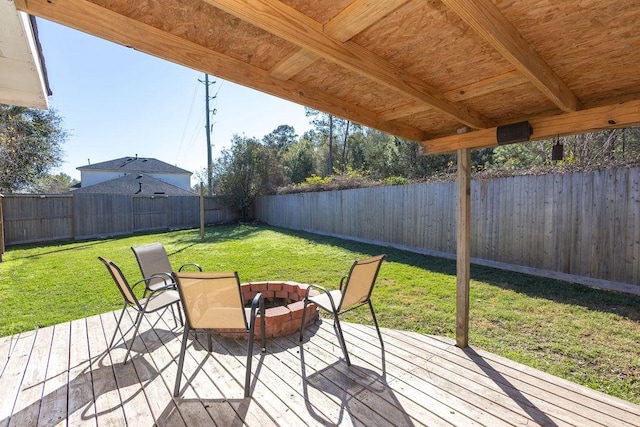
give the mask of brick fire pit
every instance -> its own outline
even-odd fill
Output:
[[[305,293],[308,285],[287,281],[267,281],[263,282],[249,282],[241,285],[242,293],[246,306],[250,306],[252,300],[259,291],[264,297],[266,311],[265,320],[266,338],[290,335],[299,332],[302,319]],[[318,319],[319,315],[316,304],[307,304],[306,326],[310,325]],[[247,332],[237,333],[230,332],[224,335],[236,338],[247,338]],[[256,321],[255,337],[259,339],[261,323]],[[312,290],[310,295],[317,295],[318,291]]]

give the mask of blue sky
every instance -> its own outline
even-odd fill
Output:
[[[43,50],[50,84],[53,94],[49,99],[50,108],[55,108],[63,120],[63,125],[70,135],[64,146],[64,164],[53,173],[63,172],[77,179],[81,178],[77,167],[126,156],[152,157],[194,172],[206,167],[205,100],[205,86],[197,80],[204,80],[204,74],[42,19],[38,19],[39,36]],[[221,149],[229,147],[232,136],[237,134],[260,138],[282,124],[290,124],[299,135],[312,128],[302,106],[211,76],[216,82],[209,90],[218,96],[211,103],[218,113],[212,117],[213,128],[212,139],[214,162]],[[192,186],[196,183],[192,176]]]

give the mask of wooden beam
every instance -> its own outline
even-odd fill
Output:
[[[416,77],[397,67],[366,49],[352,42],[340,43],[328,37],[323,33],[321,24],[282,2],[275,0],[204,0],[209,4],[296,45],[314,52],[323,58],[378,83],[429,105],[443,113],[472,128],[484,128],[492,126],[492,122],[477,112],[463,105],[449,101],[437,90]]]
[[[320,58],[317,54],[306,49],[301,49],[288,55],[280,61],[273,67],[269,70],[269,75],[274,78],[284,81],[288,80],[314,63]]]
[[[410,0],[356,0],[351,3],[337,15],[324,25],[323,32],[329,37],[340,42],[344,42],[350,39],[387,15]]]
[[[518,71],[514,70],[500,75],[463,86],[444,92],[445,97],[452,101],[457,102],[485,95],[507,89],[528,82],[528,79]]]
[[[381,122],[375,113],[326,94],[326,93],[289,82],[283,82],[270,76],[268,71],[253,66],[151,26],[147,25],[84,0],[15,0],[16,7],[20,10],[138,50],[230,81],[286,99],[393,134],[412,140],[424,139],[428,137],[425,132],[414,127],[395,122]]]
[[[528,119],[533,129],[531,140],[537,140],[551,138],[557,136],[563,136],[640,125],[640,99],[602,106],[564,114]],[[491,128],[458,135],[454,135],[420,142],[423,154],[437,154],[455,151],[464,148],[484,148],[497,146],[496,128]]]
[[[442,0],[442,2],[458,15],[469,26],[511,63],[563,111],[578,111],[581,107],[581,103],[568,87],[504,16],[492,0]]]
[[[513,71],[494,77],[490,78],[444,92],[444,96],[448,99],[456,102],[484,95],[513,87],[529,81],[518,71]],[[412,102],[403,106],[383,112],[379,114],[380,119],[386,121],[400,119],[415,114],[430,110],[431,107],[418,102]]]
[[[340,42],[345,42],[398,7],[408,2],[410,0],[395,0],[391,1],[379,0],[357,0],[350,4],[324,26],[324,33],[329,37]],[[320,58],[317,54],[307,49],[302,48],[283,59],[270,70],[271,77],[286,81],[313,64]]]
[[[461,348],[467,348],[469,340],[470,263],[471,256],[470,251],[470,229],[471,171],[470,149],[462,149],[457,151],[457,196],[458,200],[457,207],[456,241],[457,275],[456,300],[456,345]]]

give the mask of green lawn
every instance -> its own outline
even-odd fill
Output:
[[[380,326],[455,337],[455,262],[382,247],[264,226],[220,226],[207,229],[205,241],[199,241],[199,230],[192,230],[74,243],[10,247],[0,266],[0,337],[120,308],[121,298],[105,268],[97,259],[99,255],[111,259],[121,267],[132,283],[141,278],[130,246],[159,241],[164,244],[175,267],[187,262],[197,262],[206,270],[237,270],[242,281],[275,280],[290,280],[336,287],[355,259],[385,252],[389,256],[381,269],[373,297]],[[470,344],[640,405],[640,297],[618,294],[552,280],[481,267],[472,266]],[[350,321],[370,323],[369,312],[364,309],[350,313]]]

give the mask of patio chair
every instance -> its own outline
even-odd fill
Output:
[[[182,317],[180,307],[180,297],[177,291],[166,286],[148,292],[149,295],[139,300],[135,294],[135,287],[144,283],[148,289],[148,282],[153,279],[163,280],[167,283],[172,283],[172,276],[165,274],[158,274],[152,277],[142,279],[131,286],[129,284],[121,270],[116,264],[109,260],[102,257],[97,257],[106,267],[117,286],[124,300],[124,305],[119,317],[113,336],[108,347],[110,349],[112,348],[118,331],[125,312],[129,308],[133,308],[137,313],[134,323],[135,328],[132,340],[128,347],[125,343],[127,350],[123,364],[126,364],[129,355],[144,315],[168,308],[178,304],[178,313],[181,326],[184,323]],[[122,334],[124,339],[126,335],[130,329]]]
[[[130,247],[137,260],[143,278],[152,278],[147,285],[147,291],[153,291],[168,285],[175,286],[172,275],[168,284],[164,278],[166,276],[152,277],[157,274],[162,274],[171,275],[173,269],[171,265],[166,251],[162,243],[154,243],[145,245]],[[188,263],[181,266],[179,271],[181,271],[186,267],[194,267],[201,271],[203,270],[198,264],[192,263]]]
[[[341,314],[364,305],[368,304],[382,349],[384,349],[384,345],[380,331],[371,301],[371,296],[381,264],[387,255],[380,255],[371,258],[355,261],[352,266],[348,275],[341,278],[339,289],[330,291],[318,285],[309,285],[306,291],[304,299],[304,307],[300,332],[300,342],[302,342],[306,317],[306,306],[310,301],[326,311],[332,314],[334,318],[334,328],[346,361],[347,365],[351,365],[339,319]],[[316,296],[310,296],[311,289],[318,289],[321,293]]]
[[[186,319],[183,335],[174,392],[174,396],[178,397],[180,393],[180,385],[189,331],[202,330],[223,332],[237,332],[242,329],[248,332],[248,342],[244,394],[245,398],[250,396],[250,388],[252,357],[256,320],[259,313],[261,324],[261,347],[262,353],[266,352],[265,319],[264,297],[259,292],[253,299],[250,308],[245,308],[242,295],[239,278],[237,272],[174,272],[175,281],[181,298]],[[208,351],[212,352],[211,334],[208,334]]]

